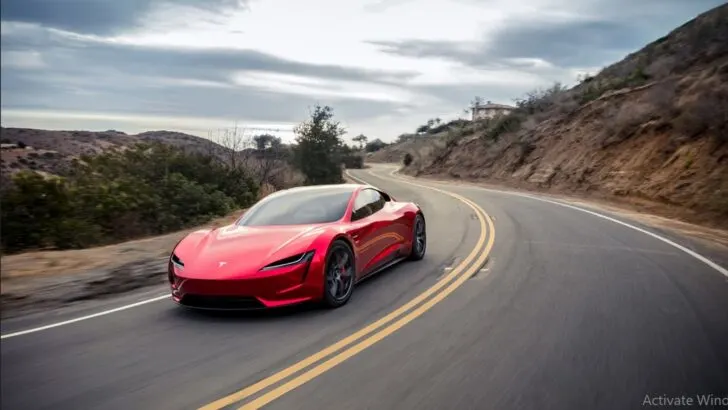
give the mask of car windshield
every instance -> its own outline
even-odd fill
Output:
[[[314,188],[290,191],[272,196],[261,201],[248,211],[238,223],[238,225],[245,226],[290,225],[326,223],[337,221],[343,217],[354,189],[348,187],[334,188]]]

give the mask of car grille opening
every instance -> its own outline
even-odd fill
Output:
[[[253,297],[241,296],[215,296],[188,294],[183,297],[179,303],[185,306],[194,308],[207,309],[232,310],[262,309],[266,307],[260,301]]]

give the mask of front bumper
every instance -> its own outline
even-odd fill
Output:
[[[191,294],[189,293],[179,297],[175,297],[173,291],[173,299],[179,304],[188,308],[210,310],[258,310],[267,308],[256,297],[241,296],[217,295],[210,296],[210,295]]]
[[[216,310],[254,310],[286,306],[319,299],[322,294],[322,281],[313,280],[310,263],[281,269],[258,273],[247,277],[231,279],[203,279],[188,277],[185,272],[180,271],[170,263],[168,275],[173,300],[183,306],[197,309]],[[321,281],[321,285],[314,284]]]

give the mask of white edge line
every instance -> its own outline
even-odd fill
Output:
[[[134,303],[88,315],[60,322],[26,330],[11,333],[0,336],[0,339],[5,339],[9,338],[37,332],[74,323],[125,310],[164,299],[170,298],[170,295],[166,294],[164,295]]]
[[[503,194],[518,196],[532,199],[557,205],[576,210],[607,220],[637,231],[659,240],[684,252],[707,265],[727,277],[728,277],[728,269],[721,266],[702,255],[692,250],[669,239],[644,229],[619,220],[590,210],[561,202],[547,199],[532,195],[509,191],[503,191],[486,188],[468,184],[466,187]],[[399,170],[396,170],[391,173],[392,176]]]
[[[537,197],[535,196],[517,193],[510,193],[510,194],[529,198],[544,202],[550,203],[587,213],[592,215],[621,225],[632,229],[657,239],[682,251],[695,258],[724,275],[724,276],[728,277],[728,270],[700,254],[692,250],[669,239],[644,229],[619,220],[596,212],[565,203],[560,202]]]

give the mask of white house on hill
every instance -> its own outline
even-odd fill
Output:
[[[493,103],[489,101],[485,104],[477,104],[472,106],[472,121],[489,118],[493,118],[500,115],[506,115],[515,110],[515,107],[507,105]]]

